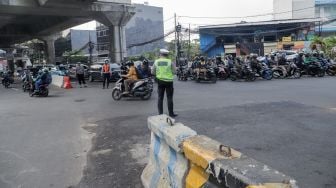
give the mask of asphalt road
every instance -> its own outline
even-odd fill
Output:
[[[12,89],[0,88],[0,188],[20,187],[24,188],[69,187],[95,187],[99,188],[122,187],[141,187],[140,174],[147,161],[149,134],[146,124],[146,117],[156,114],[156,93],[150,101],[132,100],[112,101],[111,90],[102,90],[98,82],[86,88],[75,88],[71,90],[52,88],[50,98],[32,98],[18,90],[19,85],[14,85]],[[297,80],[287,80],[259,81],[251,83],[224,81],[216,84],[187,82],[175,82],[175,107],[179,116],[177,120],[203,134],[218,140],[295,178],[301,187],[314,188],[318,187],[325,188],[336,187],[336,169],[332,162],[336,159],[336,123],[336,102],[334,93],[336,89],[336,77],[308,78]]]

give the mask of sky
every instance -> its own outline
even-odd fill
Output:
[[[181,16],[202,17],[242,17],[254,15],[264,14],[273,12],[273,0],[132,0],[132,3],[138,3],[142,4],[147,1],[151,6],[156,6],[163,7],[164,13],[165,27],[165,31],[173,30],[174,26],[174,19],[171,19],[174,15],[175,12],[178,18],[178,22],[185,26],[191,23],[191,27],[194,28],[200,25],[222,24],[229,23],[234,23],[242,21],[253,21],[268,20],[272,19],[272,16],[266,16],[250,18],[222,18],[218,19],[206,18],[186,18]],[[95,29],[95,22],[90,22],[90,23],[75,27],[75,29]]]

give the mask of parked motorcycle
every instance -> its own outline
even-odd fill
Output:
[[[297,79],[301,77],[301,71],[294,62],[289,62],[287,66],[275,66],[273,69],[273,78],[278,79],[289,78],[293,78]]]
[[[230,74],[230,79],[233,81],[235,81],[239,79],[245,79],[245,81],[255,81],[256,79],[255,72],[252,71],[252,68],[248,65],[241,65],[243,66],[242,69],[238,69],[236,66],[232,68],[231,67]]]
[[[273,76],[273,72],[272,69],[269,68],[266,63],[262,62],[257,65],[260,67],[257,72],[256,75],[256,77],[262,77],[264,79],[268,80],[272,80]]]
[[[301,75],[309,75],[313,76],[324,77],[325,75],[325,69],[322,67],[320,62],[311,62],[309,63],[304,65],[304,69],[301,71]]]
[[[224,64],[220,64],[215,68],[215,72],[218,79],[223,80],[227,80],[225,79],[229,78],[230,74],[229,75],[230,71],[228,67],[227,68]]]
[[[336,64],[332,64],[331,62],[328,62],[326,66],[327,68],[326,69],[326,73],[330,76],[335,76],[336,74]]]
[[[183,81],[187,81],[190,76],[189,73],[188,66],[180,66],[177,70],[177,74],[178,80]]]
[[[124,80],[127,78],[123,77],[117,81],[115,86],[112,91],[112,98],[117,101],[123,98],[134,98],[139,97],[143,100],[149,100],[151,97],[153,90],[153,82],[151,78],[148,78],[140,80],[130,86],[129,94],[123,94],[125,91],[125,87]]]
[[[216,75],[213,67],[208,66],[207,68],[206,66],[206,71],[204,72],[201,71],[196,79],[197,82],[206,81],[211,81],[212,83],[216,83],[217,81],[217,77]]]

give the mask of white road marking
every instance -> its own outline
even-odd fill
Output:
[[[19,89],[15,88],[10,88],[15,91],[19,91]]]

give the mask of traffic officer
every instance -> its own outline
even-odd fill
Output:
[[[174,91],[173,84],[174,75],[176,71],[176,67],[168,57],[169,51],[165,49],[161,49],[160,52],[160,58],[156,60],[153,67],[152,74],[156,77],[158,84],[158,110],[159,114],[163,114],[163,104],[164,94],[166,91],[168,107],[169,115],[171,117],[175,117],[178,115],[174,113],[173,106],[173,95]]]
[[[111,72],[109,62],[107,59],[102,67],[101,74],[102,74],[103,82],[103,89],[105,89],[105,83],[106,85],[108,90],[109,86],[109,85],[111,74]]]

